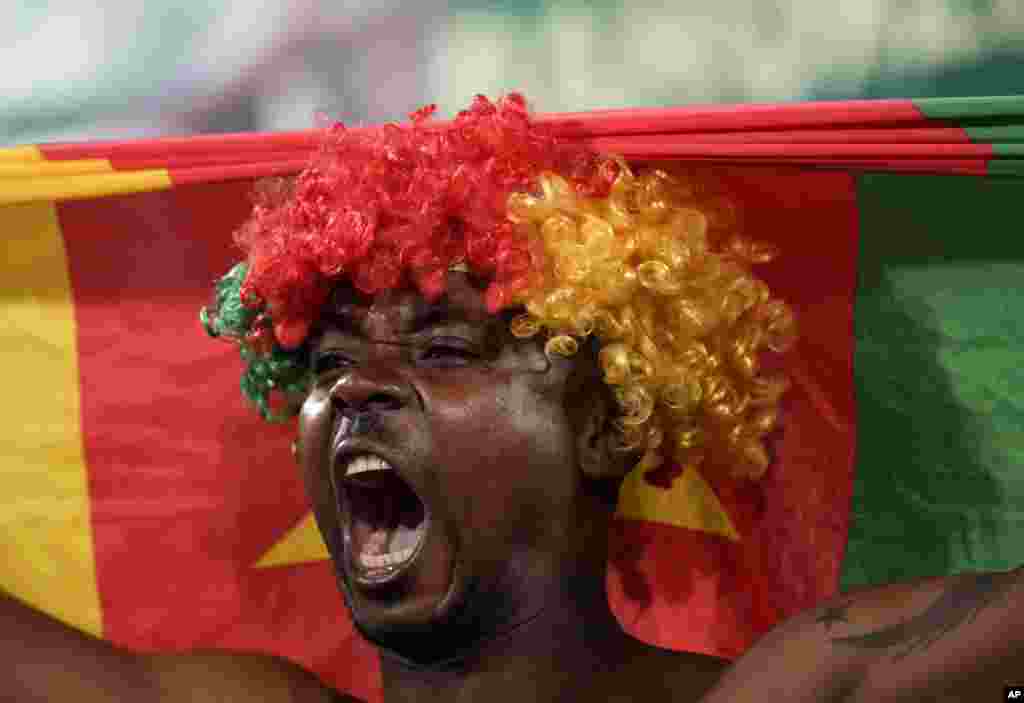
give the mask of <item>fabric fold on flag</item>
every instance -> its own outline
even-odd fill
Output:
[[[789,163],[857,171],[909,171],[1024,176],[1024,98],[1018,96],[902,100],[863,100],[777,104],[600,110],[583,113],[539,114],[533,119],[556,136],[589,144],[596,150],[620,154],[628,159],[737,163]],[[298,173],[315,151],[323,129],[271,134],[234,134],[83,144],[56,144],[0,149],[0,203],[95,197],[165,188],[178,184],[232,180]],[[425,122],[426,128],[443,129],[449,122]]]

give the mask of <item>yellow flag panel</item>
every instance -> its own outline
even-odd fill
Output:
[[[3,487],[0,515],[0,587],[41,610],[96,636],[102,633],[102,618],[97,590],[86,471],[81,433],[78,364],[74,314],[65,251],[53,202],[42,202],[0,207],[5,255],[0,258],[0,382],[8,401],[0,405],[0,456]]]

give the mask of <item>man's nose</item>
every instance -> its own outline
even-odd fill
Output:
[[[396,378],[379,370],[361,369],[346,375],[338,380],[331,391],[332,401],[339,411],[358,414],[369,413],[373,414],[402,409],[412,401],[413,393],[407,382]]]

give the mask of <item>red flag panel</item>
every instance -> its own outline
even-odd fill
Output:
[[[89,479],[98,581],[106,637],[118,644],[144,650],[182,650],[213,647],[277,653],[309,666],[340,687],[371,699],[377,686],[376,655],[354,635],[327,562],[259,570],[254,563],[309,511],[289,447],[295,426],[268,426],[243,401],[239,389],[240,363],[236,349],[207,338],[198,320],[198,309],[209,299],[214,281],[238,258],[230,234],[248,212],[250,183],[230,183],[176,188],[165,192],[60,204],[60,223],[66,240],[78,330],[82,395],[82,425]]]
[[[118,644],[144,650],[182,650],[213,647],[282,654],[314,670],[337,687],[379,701],[379,679],[375,653],[354,634],[327,562],[263,569],[254,564],[308,513],[307,503],[288,448],[295,425],[268,426],[243,402],[239,389],[240,363],[235,349],[206,338],[196,316],[216,280],[238,257],[229,235],[247,214],[249,182],[178,186],[170,191],[60,204],[59,216],[67,247],[79,336],[83,428],[105,635]],[[739,543],[706,533],[641,522],[620,522],[609,583],[613,609],[631,632],[661,646],[734,657],[779,619],[835,591],[846,533],[855,431],[851,379],[852,309],[856,243],[856,204],[849,174],[750,167],[716,170],[744,208],[743,233],[779,244],[783,256],[761,272],[777,295],[793,304],[804,338],[783,363],[795,381],[776,446],[777,460],[759,486],[706,477],[741,535]]]

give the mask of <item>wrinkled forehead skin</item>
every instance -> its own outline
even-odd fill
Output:
[[[311,332],[314,345],[320,336],[338,323],[355,322],[355,329],[345,329],[371,340],[387,340],[386,330],[408,330],[414,328],[416,322],[427,318],[451,316],[475,326],[492,328],[507,327],[508,318],[519,309],[510,309],[493,316],[487,311],[484,298],[487,283],[466,273],[448,272],[445,292],[437,301],[430,302],[411,286],[381,292],[371,296],[358,291],[350,282],[344,281],[334,287]]]

